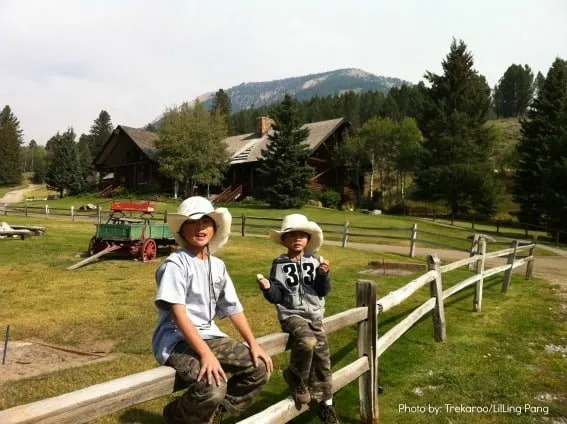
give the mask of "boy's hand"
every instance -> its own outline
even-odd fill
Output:
[[[257,367],[258,365],[258,358],[262,360],[265,364],[266,368],[269,373],[273,372],[273,364],[271,359],[269,355],[256,343],[255,343],[250,346],[250,353],[254,366]]]
[[[207,381],[210,386],[214,381],[218,387],[223,380],[227,383],[227,377],[218,360],[211,350],[200,357],[200,368],[199,373],[197,377],[197,381],[200,381],[205,375]]]
[[[264,290],[268,290],[270,288],[271,284],[269,280],[265,278],[264,277],[262,274],[257,274],[257,281],[260,288]]]
[[[320,264],[318,268],[317,267],[317,272],[322,275],[326,275],[329,272],[330,268],[329,261],[324,259],[322,256],[318,259],[320,260]]]

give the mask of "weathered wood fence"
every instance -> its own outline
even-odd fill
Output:
[[[430,246],[467,251],[466,244],[470,242],[465,236],[457,236],[419,229],[416,223],[406,226],[356,226],[347,221],[343,223],[318,222],[324,232],[326,238],[338,240],[342,247],[347,247],[350,242],[356,242],[378,244],[394,241],[408,246],[408,257],[414,257],[417,245]],[[0,214],[29,217],[58,218],[67,218],[80,221],[106,222],[109,216],[109,212],[106,204],[97,204],[95,210],[81,211],[73,206],[66,208],[53,208],[46,204],[42,206],[18,206],[6,205]],[[232,232],[238,232],[243,236],[265,234],[271,229],[278,227],[282,218],[254,216],[243,214],[233,216]],[[167,222],[167,212],[153,212],[151,221]],[[491,241],[491,245],[508,245],[511,239],[501,239]]]
[[[428,272],[411,281],[407,284],[377,300],[375,282],[363,280],[356,281],[356,307],[324,319],[324,328],[329,334],[357,323],[358,329],[358,359],[333,374],[333,387],[336,392],[349,383],[358,379],[361,422],[370,424],[379,422],[378,391],[378,359],[388,348],[425,315],[431,312],[435,339],[438,343],[446,339],[444,304],[446,299],[468,287],[474,285],[472,309],[476,313],[482,310],[483,282],[487,278],[503,272],[502,292],[509,290],[513,269],[527,264],[525,276],[531,279],[536,243],[523,244],[514,239],[510,247],[496,252],[486,253],[486,243],[483,236],[475,238],[474,250],[470,257],[442,266],[436,256],[428,256]],[[183,388],[182,382],[176,378],[175,372],[171,367],[163,366],[92,386],[73,392],[0,411],[0,424],[59,423],[83,423],[171,393]],[[378,337],[378,317],[406,300],[420,289],[428,285],[431,298],[415,309],[386,333]],[[287,422],[307,410],[306,405],[298,411],[292,399],[288,397],[260,412],[239,422],[241,424],[278,424]],[[258,338],[259,342],[270,356],[285,352],[288,336],[284,333],[276,333]],[[474,275],[447,288],[443,287],[443,274],[465,266],[474,268]],[[486,260],[490,258],[506,258],[506,264],[492,268],[485,269]],[[519,260],[517,256],[520,251],[527,251],[527,255]]]

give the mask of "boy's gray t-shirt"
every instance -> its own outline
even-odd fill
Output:
[[[152,338],[152,348],[155,356],[159,363],[165,364],[174,346],[184,338],[177,328],[169,309],[172,304],[182,304],[186,305],[187,316],[195,326],[203,339],[210,339],[218,337],[228,337],[218,327],[214,321],[215,316],[226,317],[243,311],[232,281],[222,260],[213,256],[210,257],[210,276],[209,272],[209,261],[197,258],[187,251],[183,249],[169,255],[159,267],[156,272],[156,281],[158,289],[155,299],[155,304],[158,309],[158,323]]]

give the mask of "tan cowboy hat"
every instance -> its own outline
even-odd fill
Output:
[[[305,248],[305,252],[315,253],[320,249],[323,243],[323,234],[321,228],[315,222],[309,221],[307,217],[301,214],[292,214],[285,216],[282,222],[281,231],[273,230],[270,232],[269,236],[275,243],[283,245],[282,236],[286,233],[294,231],[301,231],[310,235],[310,239]]]
[[[232,217],[227,208],[214,208],[210,201],[205,198],[198,196],[193,196],[183,201],[180,205],[177,212],[168,215],[168,225],[175,239],[180,246],[184,248],[189,247],[186,241],[180,234],[181,227],[186,220],[197,220],[206,215],[212,218],[217,226],[215,232],[209,243],[209,249],[211,254],[213,254],[225,245],[230,235]]]

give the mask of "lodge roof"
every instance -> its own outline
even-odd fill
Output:
[[[228,137],[223,140],[232,158],[231,164],[235,164],[255,162],[261,159],[262,155],[261,151],[266,148],[269,141],[268,134],[273,133],[273,130],[263,135],[252,133],[244,134]],[[312,151],[316,150],[322,143],[340,127],[340,125],[346,122],[344,118],[339,118],[330,120],[316,122],[303,125],[303,128],[309,129],[309,135],[306,141]]]
[[[249,163],[258,161],[262,156],[261,151],[266,148],[269,141],[268,134],[273,133],[273,129],[270,132],[263,135],[255,133],[244,134],[228,137],[223,140],[227,145],[227,149],[231,156],[231,164]],[[122,131],[133,141],[150,160],[157,162],[157,150],[154,143],[159,139],[159,134],[142,129],[130,127],[122,125],[118,125],[93,162],[98,166],[104,163],[107,156],[110,152],[111,143],[114,135],[118,135]],[[306,142],[309,146],[311,151],[315,150],[343,124],[348,122],[343,118],[329,120],[316,122],[303,125],[303,128],[309,129],[309,135]]]

